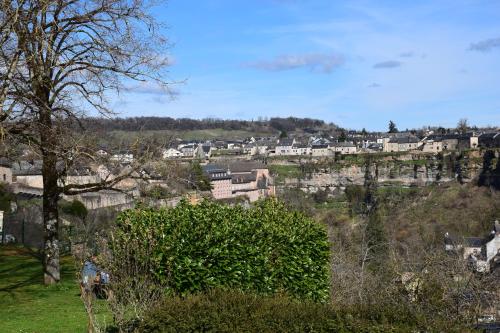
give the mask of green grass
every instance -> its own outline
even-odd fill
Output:
[[[300,178],[302,175],[302,173],[299,166],[297,165],[285,165],[271,164],[273,165],[268,165],[270,173],[275,177],[275,181],[278,183],[282,183],[284,182],[286,178]]]
[[[62,258],[62,280],[58,285],[50,286],[44,286],[41,262],[28,250],[19,247],[7,246],[0,246],[0,332],[4,333],[17,332],[34,332],[38,333],[53,332],[86,332],[87,320],[85,309],[80,299],[80,290],[76,278],[74,261],[69,257]]]
[[[176,137],[186,140],[200,140],[223,139],[241,139],[258,136],[267,136],[275,134],[270,132],[255,132],[244,130],[228,130],[220,128],[215,129],[195,130],[181,131],[159,130],[135,131],[114,131],[110,133],[117,138],[133,141],[138,138],[151,138],[155,137],[159,139],[165,139],[169,137],[178,138]]]

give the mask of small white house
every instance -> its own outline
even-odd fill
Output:
[[[180,158],[183,156],[183,153],[178,150],[173,148],[171,148],[163,150],[162,157],[163,155],[163,159],[167,159]]]

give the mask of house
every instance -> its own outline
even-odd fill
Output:
[[[164,149],[162,153],[163,160],[164,159],[181,158],[183,155],[183,153],[178,150],[173,148],[168,148],[170,149]]]
[[[383,143],[370,143],[364,150],[369,153],[373,153],[382,152],[383,150]]]
[[[266,165],[256,162],[234,162],[227,165],[232,178],[232,197],[246,196],[252,203],[260,198],[275,195],[275,191],[272,178]]]
[[[259,141],[245,144],[243,147],[243,153],[246,154],[253,156],[258,155],[266,155],[268,152],[268,145],[263,142]]]
[[[357,149],[356,145],[352,142],[337,142],[335,143],[331,143],[329,146],[331,150],[337,153],[339,153],[343,155],[348,154],[355,154],[357,153]]]
[[[227,141],[227,149],[230,150],[237,150],[241,149],[243,145],[241,141]]]
[[[211,157],[211,153],[212,149],[211,145],[207,144],[199,144],[195,150],[194,151],[194,157],[203,160],[208,159]]]
[[[300,143],[294,143],[292,146],[290,155],[297,155],[295,156],[307,155],[311,154],[310,148],[308,145]]]
[[[42,164],[42,160],[33,160],[29,161],[23,160],[13,162],[12,166],[13,182],[24,185],[28,187],[43,189]]]
[[[211,190],[212,195],[216,199],[223,199],[232,197],[232,178],[226,169],[217,165],[211,164],[203,166],[203,170],[208,176],[210,180],[212,189]]]
[[[283,138],[278,141],[278,142],[276,146],[275,154],[279,156],[287,155],[291,155],[292,153],[292,146],[296,143],[295,139],[291,138]]]
[[[260,163],[248,162],[235,162],[225,165],[206,164],[203,169],[210,179],[212,188],[211,192],[215,199],[227,199],[242,196],[246,196],[252,202],[257,200],[262,197],[270,196],[275,194],[274,186],[272,184],[272,179],[266,166]]]
[[[488,236],[484,237],[467,237],[462,240],[455,238],[448,233],[445,234],[445,250],[454,252],[461,251],[464,260],[468,260],[474,270],[483,273],[489,272],[500,266],[500,224],[498,220],[496,220],[492,230]]]
[[[332,156],[336,153],[329,148],[328,144],[312,144],[310,150],[310,155],[312,156],[319,157]]]
[[[367,136],[363,136],[360,140],[357,140],[359,144],[362,149],[367,149],[370,145],[378,143],[379,137],[374,135],[365,135]],[[380,143],[382,143],[381,141]]]
[[[432,153],[436,153],[440,152],[444,150],[443,145],[443,141],[441,137],[434,137],[432,138],[428,138],[424,139],[422,147],[421,147],[423,152]]]
[[[405,136],[394,136],[389,140],[384,142],[384,152],[401,152],[408,151],[416,149],[421,145],[420,140],[416,137],[412,135]]]
[[[178,150],[182,152],[183,157],[186,157],[193,158],[195,154],[195,150],[197,147],[195,144],[191,143],[192,144],[180,145],[178,148]]]
[[[262,142],[258,141],[258,142],[253,143],[251,148],[250,151],[250,155],[254,156],[257,155],[266,155],[268,150],[268,145]]]
[[[450,151],[468,149],[474,149],[478,147],[478,137],[473,133],[468,133],[464,134],[432,134],[425,137],[422,141],[422,151],[432,153],[437,153],[443,151]]]

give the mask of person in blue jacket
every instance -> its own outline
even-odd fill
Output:
[[[105,296],[106,292],[105,287],[109,282],[110,278],[108,273],[103,271],[97,266],[96,261],[96,256],[92,256],[91,258],[85,261],[82,270],[81,277],[82,275],[82,280],[81,284],[82,288],[82,292],[86,292],[88,293],[92,292],[96,294],[96,296]]]

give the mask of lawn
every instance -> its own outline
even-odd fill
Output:
[[[43,286],[43,275],[40,262],[33,253],[21,247],[5,246],[0,246],[0,332],[4,333],[17,332],[86,332],[87,323],[85,309],[80,299],[80,292],[75,273],[75,266],[71,257],[63,257],[62,262],[62,282],[54,286]]]

